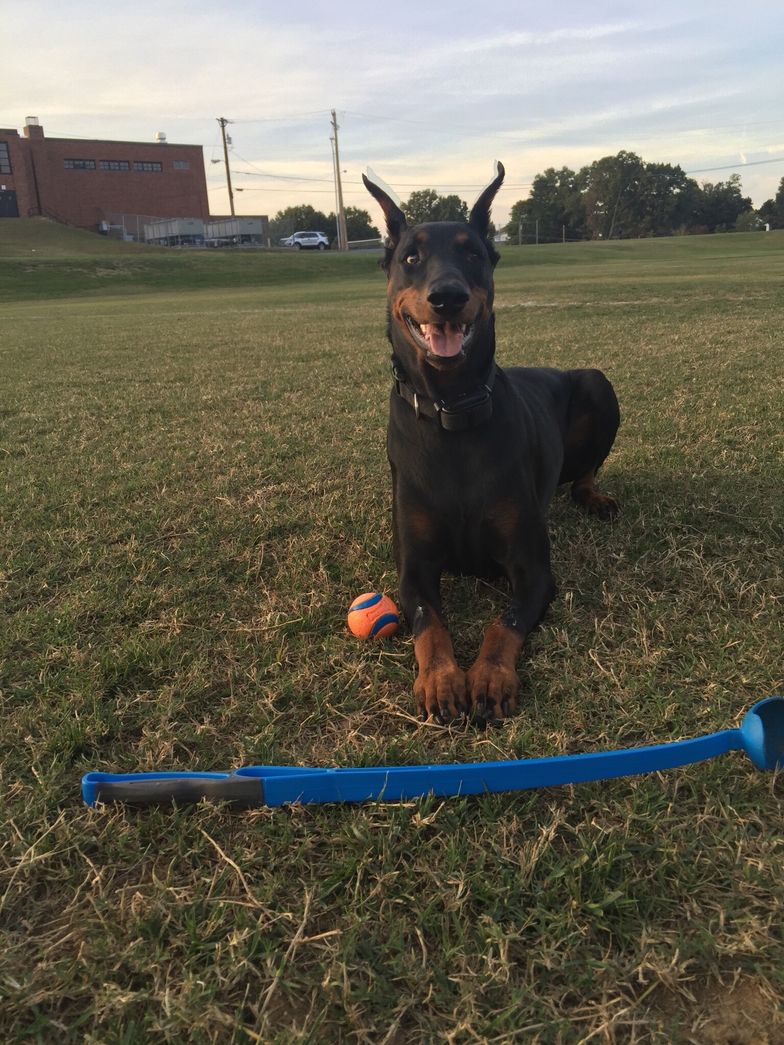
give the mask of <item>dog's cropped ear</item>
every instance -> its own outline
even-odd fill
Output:
[[[483,191],[475,203],[470,213],[469,220],[469,225],[476,230],[483,239],[487,238],[490,220],[490,211],[493,200],[505,177],[505,170],[503,165],[500,161],[496,161],[496,177]]]
[[[387,254],[387,263],[391,260],[391,256],[394,251],[407,224],[404,213],[388,193],[364,174],[362,176],[365,186],[381,207],[384,214],[388,233]]]

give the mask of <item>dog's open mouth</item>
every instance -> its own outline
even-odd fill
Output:
[[[414,339],[429,355],[441,359],[457,359],[464,353],[471,339],[473,328],[471,324],[460,324],[451,322],[418,324],[411,316],[406,315],[405,318]]]

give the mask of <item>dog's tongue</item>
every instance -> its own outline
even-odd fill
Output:
[[[462,348],[464,338],[461,326],[450,323],[444,324],[423,324],[421,328],[423,335],[427,341],[430,351],[435,355],[443,357],[453,357],[459,354]]]

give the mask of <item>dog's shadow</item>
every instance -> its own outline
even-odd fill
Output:
[[[663,605],[671,604],[673,612],[731,610],[745,592],[746,609],[754,599],[760,604],[781,594],[784,534],[773,484],[750,476],[706,471],[697,476],[670,471],[643,474],[614,467],[602,476],[601,488],[619,499],[622,513],[612,523],[585,515],[572,501],[567,487],[559,489],[551,506],[549,521],[552,562],[558,592],[541,624],[546,628],[568,626],[575,603],[583,615],[614,613],[622,620],[624,604],[661,613]],[[509,587],[505,579],[490,581],[445,575],[443,589],[459,661],[469,661],[479,647],[484,629],[509,604]],[[529,648],[535,650],[541,641],[541,626],[532,636]]]

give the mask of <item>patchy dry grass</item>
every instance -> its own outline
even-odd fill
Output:
[[[376,585],[395,593],[384,442],[386,395],[383,282],[369,260],[286,258],[288,281],[265,282],[266,258],[247,257],[239,290],[199,269],[197,293],[178,289],[201,260],[161,254],[158,289],[133,288],[63,297],[65,257],[37,275],[37,298],[5,305],[0,450],[3,629],[0,821],[0,992],[6,1040],[114,1042],[450,1041],[780,1043],[784,969],[781,780],[758,773],[739,755],[662,775],[518,795],[347,808],[298,808],[233,815],[209,806],[177,811],[85,810],[78,781],[86,769],[218,768],[265,761],[342,765],[534,756],[679,738],[735,724],[748,704],[782,688],[782,450],[784,255],[780,236],[508,250],[499,269],[499,356],[506,363],[603,366],[617,386],[625,420],[603,481],[624,506],[612,527],[578,517],[563,498],[552,509],[552,534],[560,593],[522,668],[523,712],[497,729],[420,727],[412,718],[410,642],[360,645],[344,629],[344,608],[356,592]],[[473,580],[448,580],[445,593],[459,657],[467,662],[505,593]],[[28,295],[28,277],[9,259],[6,285]]]

